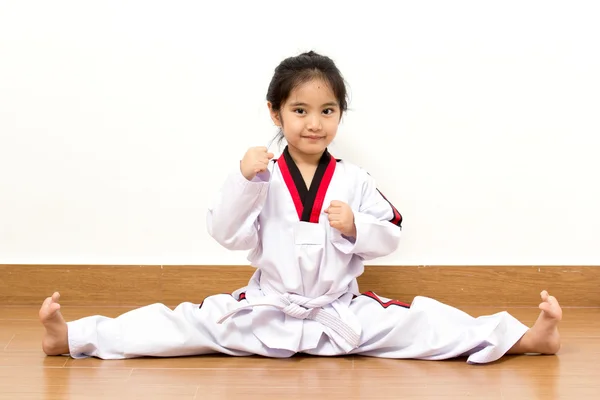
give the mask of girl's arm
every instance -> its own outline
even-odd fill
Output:
[[[230,250],[249,250],[258,245],[258,216],[264,206],[267,196],[271,171],[267,170],[258,174],[250,181],[245,178],[240,171],[229,176],[218,194],[217,198],[209,209],[207,215],[207,225],[209,234],[221,245]]]
[[[382,257],[391,254],[398,248],[401,231],[402,217],[398,211],[379,191],[373,178],[362,170],[364,174],[362,181],[360,208],[353,211],[356,230],[356,238],[348,238],[333,228],[333,244],[341,251],[347,254],[353,253],[366,260]]]

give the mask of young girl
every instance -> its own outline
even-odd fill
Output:
[[[541,314],[532,328],[527,327],[506,312],[477,318],[430,298],[416,297],[410,305],[358,290],[357,279],[364,271],[363,261],[395,252],[400,237],[402,217],[395,207],[379,192],[373,179],[365,171],[348,161],[336,159],[326,150],[336,135],[338,125],[347,105],[344,80],[331,59],[312,52],[286,59],[276,68],[267,95],[269,113],[288,144],[278,159],[264,147],[249,148],[237,169],[226,181],[207,217],[208,231],[216,241],[230,250],[249,250],[249,261],[257,269],[247,286],[229,295],[222,294],[209,297],[202,304],[182,303],[174,311],[161,304],[148,305],[115,318],[92,316],[66,323],[59,311],[58,292],[44,301],[39,314],[46,331],[41,345],[47,355],[70,354],[73,358],[91,357],[118,359],[148,356],[185,356],[219,352],[237,356],[256,354],[271,357],[289,357],[297,353],[329,356],[353,354],[392,358],[438,360],[467,355],[469,363],[489,363],[506,354],[529,353],[555,354],[561,346],[557,326],[563,313],[556,299],[542,291]]]

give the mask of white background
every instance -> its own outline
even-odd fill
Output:
[[[366,168],[405,217],[402,245],[396,254],[374,263],[399,265],[464,264],[600,264],[600,168],[598,139],[600,132],[600,8],[595,1],[437,1],[400,2],[364,1],[31,1],[1,0],[0,5],[0,263],[171,264],[246,264],[245,254],[223,250],[206,233],[205,212],[226,174],[235,169],[247,146],[266,145],[277,131],[269,119],[264,96],[274,68],[283,58],[313,49],[334,58],[349,84],[351,102],[331,152]]]

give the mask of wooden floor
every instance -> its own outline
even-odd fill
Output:
[[[523,356],[505,357],[501,361],[483,366],[467,365],[464,360],[438,361],[391,360],[356,357],[322,358],[301,356],[283,360],[266,359],[257,357],[241,358],[218,356],[166,359],[146,359],[115,361],[103,361],[95,359],[74,360],[67,357],[45,357],[40,348],[41,328],[37,321],[37,307],[0,307],[0,399],[128,399],[133,398],[158,399],[309,399],[325,395],[327,399],[511,399],[566,399],[600,399],[600,308],[565,308],[562,327],[563,347],[558,356]],[[62,311],[66,319],[72,319],[92,314],[115,316],[129,309],[125,308],[82,308],[72,307]],[[525,323],[531,324],[537,316],[536,308],[507,309]],[[497,312],[498,308],[466,308],[474,316]]]

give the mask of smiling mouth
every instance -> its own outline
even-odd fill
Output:
[[[318,139],[322,139],[325,137],[323,136],[304,136],[302,137],[315,140]]]

